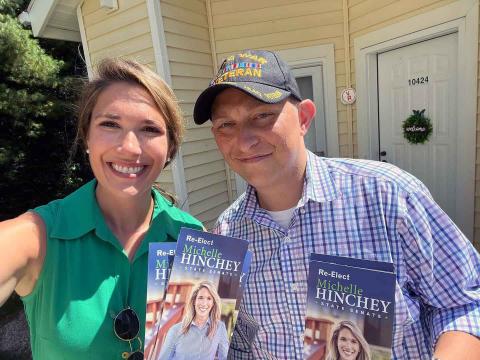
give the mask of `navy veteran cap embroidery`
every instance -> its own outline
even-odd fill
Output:
[[[239,89],[261,101],[267,103],[277,103],[290,96],[292,96],[301,101],[302,100],[298,86],[295,79],[288,66],[276,53],[264,50],[245,50],[240,53],[230,56],[225,59],[220,67],[216,76],[210,83],[209,87],[202,92],[195,103],[194,112],[194,120],[196,124],[202,124],[211,118],[211,107],[216,96],[222,91],[227,88],[232,87]]]

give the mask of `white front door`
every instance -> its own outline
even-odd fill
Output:
[[[378,54],[379,139],[379,159],[394,164],[416,176],[428,187],[434,198],[451,218],[456,222],[462,214],[457,213],[456,198],[457,181],[461,181],[462,174],[458,173],[456,164],[457,154],[457,123],[462,120],[457,118],[457,70],[458,34],[454,33]],[[424,144],[411,144],[403,136],[402,122],[416,110],[424,110],[433,125],[433,131],[429,140]]]

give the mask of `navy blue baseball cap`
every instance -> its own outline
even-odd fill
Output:
[[[195,103],[193,116],[196,124],[202,124],[211,118],[211,107],[217,95],[226,88],[236,88],[252,96],[260,101],[267,103],[278,103],[291,96],[301,101],[302,100],[297,83],[287,64],[275,53],[271,51],[261,50],[245,50],[237,54],[229,56],[223,62],[216,76],[210,83],[209,87],[202,92]]]

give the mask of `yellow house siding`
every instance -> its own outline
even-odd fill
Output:
[[[81,9],[85,28],[85,32],[91,60],[93,65],[103,58],[110,56],[120,56],[134,59],[155,68],[155,61],[146,2],[143,0],[118,0],[119,9],[110,13],[104,9],[100,8],[99,1],[93,0],[87,0],[83,4]]]
[[[350,17],[350,29],[351,35],[356,36],[361,35],[360,31],[367,32],[373,31],[380,28],[405,19],[451,3],[457,0],[404,0],[400,1],[378,0],[373,1],[369,0],[349,8],[349,14],[351,9],[356,17]],[[366,2],[366,6],[361,7]]]
[[[118,56],[134,59],[155,69],[155,56],[152,41],[147,9],[147,5],[145,0],[118,0],[119,9],[112,12],[108,12],[104,9],[100,8],[98,0],[88,0],[83,3],[81,10],[90,57],[93,66],[105,57]],[[174,194],[173,176],[170,168],[168,167],[161,172],[158,180],[162,188]]]
[[[267,21],[273,21],[298,17],[302,17],[315,14],[342,10],[342,1],[334,0],[297,1],[271,0],[269,1],[257,1],[239,2],[235,1],[213,2],[212,7],[213,22],[214,28],[227,27],[245,24],[252,24],[261,23]]]
[[[164,26],[167,51],[173,88],[178,98],[185,116],[187,130],[182,147],[184,169],[190,213],[200,219],[208,229],[212,227],[218,216],[229,205],[225,164],[221,155],[217,149],[211,133],[209,123],[199,127],[193,123],[193,109],[195,101],[201,91],[207,87],[213,75],[213,61],[211,53],[207,14],[205,2],[201,0],[186,0],[180,1],[166,0],[160,2]]]

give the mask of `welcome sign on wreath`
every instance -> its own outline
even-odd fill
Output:
[[[413,114],[408,117],[403,123],[403,134],[409,143],[414,144],[424,144],[429,138],[433,130],[431,122],[429,118],[425,117],[425,109],[421,110],[413,110]]]

